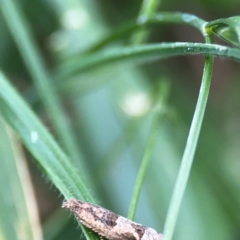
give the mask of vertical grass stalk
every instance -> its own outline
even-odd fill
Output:
[[[149,163],[151,155],[155,145],[156,139],[157,141],[158,131],[159,125],[161,121],[164,114],[164,110],[168,95],[169,91],[169,82],[163,82],[160,86],[160,90],[158,99],[159,99],[157,103],[156,102],[157,108],[155,113],[154,113],[150,136],[149,137],[148,144],[145,150],[141,164],[136,181],[131,201],[128,214],[128,218],[132,220],[133,220],[135,216],[136,210],[144,180]]]
[[[139,23],[146,21],[150,16],[156,12],[161,1],[159,0],[143,0],[142,3],[141,9],[137,20]],[[134,34],[132,38],[132,42],[135,44],[139,44],[144,43],[148,36],[148,31],[145,29],[141,29]]]
[[[173,235],[176,223],[181,205],[190,173],[199,136],[202,124],[207,102],[209,94],[212,76],[214,57],[208,55],[205,58],[204,72],[203,73],[202,81],[198,98],[188,137],[181,164],[178,174],[170,204],[167,215],[163,232],[164,236],[164,240],[172,240]],[[205,40],[209,43],[213,42],[211,36]]]

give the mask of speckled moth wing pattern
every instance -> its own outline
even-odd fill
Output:
[[[153,229],[134,222],[116,214],[106,209],[99,206],[94,205],[90,203],[74,199],[70,199],[69,201],[63,203],[63,208],[70,210],[83,225],[89,228],[100,235],[110,240],[162,240],[163,236]]]

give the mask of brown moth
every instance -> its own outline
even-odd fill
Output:
[[[153,229],[144,226],[127,219],[99,206],[94,205],[90,203],[77,200],[73,198],[68,201],[63,203],[62,207],[70,210],[82,224],[97,233],[101,236],[105,237],[110,240],[162,240],[164,236],[157,232]]]

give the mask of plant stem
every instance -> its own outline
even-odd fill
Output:
[[[122,25],[105,37],[99,41],[91,47],[82,53],[81,54],[85,53],[86,54],[92,53],[97,51],[101,49],[108,44],[116,40],[122,39],[125,35],[130,34],[134,31],[138,29],[152,25],[161,24],[183,24],[191,26],[195,28],[201,32],[202,34],[203,26],[207,23],[204,20],[194,15],[186,13],[163,12],[160,12],[155,14],[149,15],[143,19],[144,18],[138,18],[138,20],[131,21],[127,23]]]
[[[153,117],[153,121],[147,147],[146,147],[141,164],[136,181],[131,201],[128,214],[128,218],[132,220],[134,219],[138,202],[146,173],[149,163],[152,152],[154,148],[155,143],[157,139],[158,133],[158,128],[163,116],[163,109],[165,106],[169,91],[169,82],[164,81],[160,86],[160,90],[158,100],[159,98],[159,102],[157,104],[158,108],[156,110]]]
[[[213,68],[214,58],[211,56],[206,56],[202,81],[196,107],[193,118],[188,137],[182,160],[181,164],[175,185],[172,197],[168,211],[163,232],[164,236],[164,240],[170,240],[172,239],[176,223],[180,208],[182,202],[186,187],[189,177],[191,168],[193,161],[196,148],[202,124],[207,102],[210,88]],[[209,37],[209,41],[211,41]]]
[[[161,0],[143,0],[142,3],[142,4],[139,16],[143,15],[147,17],[154,13],[155,13],[156,10],[160,4]]]
[[[143,0],[142,3],[141,9],[138,18],[137,22],[145,21],[145,19],[147,19],[156,12],[157,9],[160,3],[160,0]],[[148,35],[148,31],[145,30],[147,29],[141,29],[141,30],[136,32],[132,37],[132,43],[135,44],[139,44],[143,43],[146,39]]]
[[[77,74],[86,72],[106,64],[112,64],[117,62],[134,60],[136,64],[142,60],[147,61],[148,59],[152,60],[154,57],[154,60],[172,57],[187,55],[197,55],[201,54],[206,55],[213,55],[236,60],[236,61],[240,61],[240,50],[236,48],[226,47],[221,45],[213,44],[200,43],[178,42],[173,43],[149,44],[138,46],[126,47],[109,52],[101,53],[95,53],[80,59],[76,59],[72,64],[63,64],[55,69],[55,73],[53,79],[56,86],[60,88],[63,84],[63,81],[68,81],[68,85],[70,82],[75,80],[74,78]],[[38,100],[38,98],[32,98],[31,101],[34,105]],[[30,96],[37,96],[32,88]],[[96,79],[96,85],[102,80]],[[96,89],[93,86],[92,89]],[[87,90],[90,91],[91,89]]]
[[[236,60],[240,60],[240,50],[236,48],[231,48],[215,44],[197,43],[178,42],[174,43],[170,43],[152,44],[143,45],[139,46],[127,47],[113,51],[101,53],[96,53],[86,57],[80,61],[76,59],[75,63],[63,65],[58,68],[54,77],[55,81],[63,81],[70,78],[76,75],[81,72],[82,73],[103,65],[109,63],[114,63],[122,61],[131,60],[140,61],[143,59],[146,61],[148,59],[152,60],[153,56],[156,59],[171,57],[177,56],[190,55],[206,54],[231,58]],[[57,83],[60,84],[60,82]]]
[[[55,129],[56,133],[63,144],[67,153],[72,157],[70,158],[79,169],[85,170],[81,163],[81,158],[75,142],[74,137],[67,122],[66,116],[61,106],[60,99],[51,83],[51,80],[49,76],[45,67],[36,43],[29,29],[29,27],[24,17],[19,8],[13,0],[2,0],[1,9],[2,7],[2,13],[5,18],[6,22],[22,56],[26,66],[33,80],[40,95],[47,112],[51,120],[52,124]]]

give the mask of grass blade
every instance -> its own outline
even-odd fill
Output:
[[[145,45],[129,47],[125,47],[114,51],[97,53],[87,56],[83,60],[82,58],[76,59],[74,63],[68,64],[62,64],[57,70],[55,76],[55,81],[63,81],[78,74],[92,69],[103,65],[108,63],[112,63],[129,60],[138,62],[138,61],[150,59],[150,60],[157,59],[180,56],[189,55],[197,55],[201,54],[206,55],[212,55],[234,59],[240,61],[240,50],[236,48],[232,48],[219,45],[215,44],[182,42],[177,42],[175,43],[147,44]]]
[[[80,168],[84,168],[84,167],[80,160],[81,158],[77,148],[74,139],[73,135],[68,125],[66,117],[62,108],[60,100],[53,87],[49,76],[45,67],[39,51],[30,30],[28,25],[23,15],[20,10],[16,5],[13,0],[3,0],[1,4],[2,12],[11,33],[15,41],[22,56],[26,66],[33,80],[49,116],[55,129],[60,141],[64,144],[66,152],[71,156],[71,161],[73,161],[76,166]]]
[[[153,25],[164,24],[182,24],[190,26],[195,28],[201,32],[203,35],[204,25],[207,23],[204,20],[194,15],[186,13],[164,12],[160,12],[149,16],[143,20],[139,21],[134,20],[127,23],[119,27],[108,35],[107,35],[102,39],[96,43],[91,47],[87,50],[83,52],[86,53],[92,53],[97,51],[101,49],[112,42],[113,42],[122,38],[126,35],[131,33],[139,29]]]
[[[1,239],[12,240],[18,239],[35,240],[42,240],[43,238],[35,200],[30,178],[25,160],[20,144],[17,140],[15,135],[11,129],[4,123],[3,119],[0,119],[0,148],[1,156],[0,179],[0,223],[0,235]]]
[[[155,13],[161,1],[159,0],[143,0],[142,3],[141,9],[139,13],[138,19],[137,21],[141,23],[141,22],[145,22],[149,17]],[[144,42],[147,39],[148,35],[148,31],[145,29],[141,29],[141,30],[137,32],[133,35],[132,40],[133,44],[140,44]]]
[[[173,236],[174,231],[178,215],[183,198],[188,180],[196,149],[199,137],[202,124],[207,102],[210,89],[213,68],[214,58],[213,56],[206,56],[204,70],[199,94],[196,107],[190,129],[187,141],[182,160],[178,174],[173,193],[172,197],[168,211],[164,228],[164,232],[163,232],[165,240],[171,240]],[[212,40],[209,38],[210,42]]]
[[[94,203],[95,201],[85,183],[83,179],[83,172],[80,176],[75,168],[71,163],[67,157],[31,110],[8,82],[4,75],[0,72],[0,110],[2,115],[7,122],[18,134],[26,147],[42,167],[47,176],[63,195],[67,200],[73,197]],[[94,234],[85,231],[86,236],[89,240],[94,238]]]
[[[156,109],[153,117],[153,121],[149,138],[147,146],[145,150],[144,154],[138,174],[135,185],[129,209],[128,216],[129,219],[133,220],[135,216],[137,205],[140,195],[141,190],[143,185],[143,183],[149,163],[150,159],[158,134],[158,128],[161,121],[164,113],[164,109],[169,91],[169,83],[167,82],[163,82],[161,83],[159,92],[158,101],[156,104]]]

